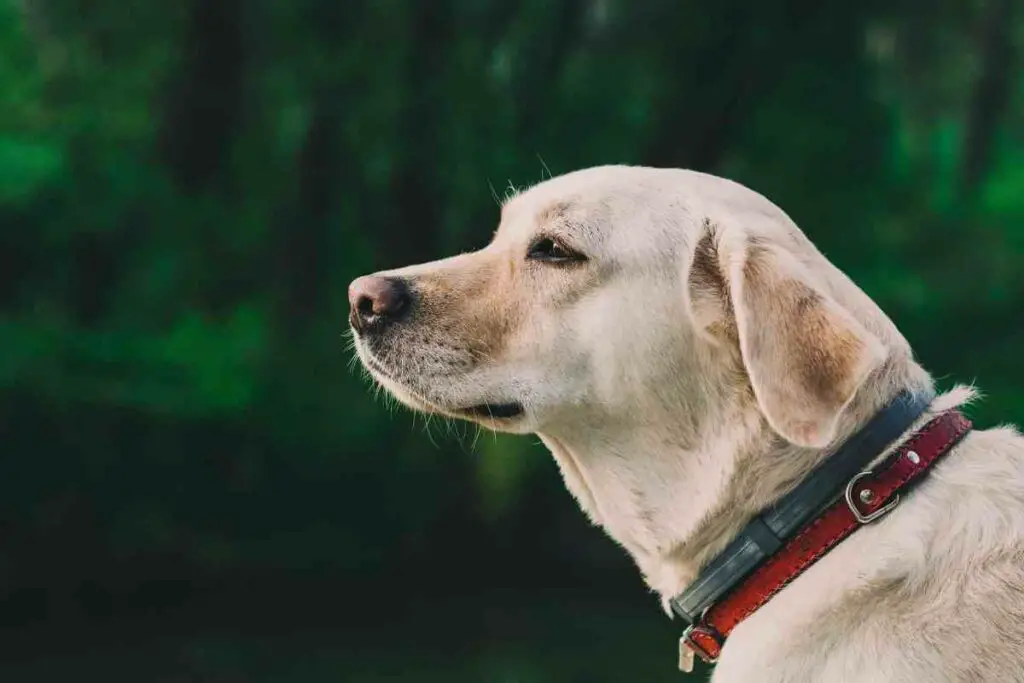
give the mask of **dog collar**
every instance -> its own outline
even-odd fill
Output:
[[[955,445],[971,429],[971,423],[956,409],[940,414],[915,433],[877,467],[868,470],[868,465],[925,412],[933,397],[903,392],[827,459],[796,488],[750,522],[732,543],[709,563],[692,584],[669,602],[673,611],[689,623],[680,641],[680,670],[691,671],[695,654],[708,664],[716,661],[726,638],[735,627],[860,526],[881,518],[900,502],[900,492],[908,489],[928,468]]]

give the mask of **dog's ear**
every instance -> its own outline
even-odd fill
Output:
[[[790,442],[805,447],[825,447],[835,438],[838,418],[870,373],[886,360],[885,346],[827,293],[805,265],[784,248],[736,231],[725,236],[708,224],[696,246],[687,278],[687,303],[699,330],[719,342],[736,346],[760,410],[774,430]]]

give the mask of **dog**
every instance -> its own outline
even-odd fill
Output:
[[[875,465],[938,416],[969,403],[975,391],[962,385],[935,397],[931,377],[915,359],[907,341],[877,305],[819,251],[778,206],[740,183],[688,170],[604,165],[557,176],[505,200],[495,238],[480,251],[358,278],[348,289],[356,353],[375,382],[414,410],[465,419],[502,432],[538,434],[557,462],[566,485],[585,513],[627,551],[666,609],[755,518],[802,482],[901,392],[929,397],[923,412],[871,462]],[[1012,427],[998,427],[964,435],[883,518],[860,526],[738,624],[724,645],[712,678],[717,683],[1024,681],[1024,441]]]

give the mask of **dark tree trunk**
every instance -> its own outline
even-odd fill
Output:
[[[664,98],[658,114],[658,123],[644,155],[644,163],[658,167],[682,167],[711,172],[718,163],[737,118],[738,111],[750,93],[750,85],[759,66],[749,62],[743,43],[742,16],[720,43],[713,46],[715,55],[705,61],[714,65],[714,79],[706,83],[686,72],[692,71],[692,51],[683,49],[673,50],[673,63],[680,71],[680,78],[672,92]]]
[[[193,0],[179,73],[170,85],[163,124],[159,139],[159,152],[177,183],[190,191],[204,189],[213,181],[230,153],[234,130],[241,118],[244,101],[244,83],[247,55],[243,26],[247,4],[244,0]]]
[[[739,0],[725,0],[709,9],[713,14],[705,17],[712,35],[673,41],[664,32],[659,35],[669,47],[666,57],[678,77],[660,104],[657,122],[643,159],[644,163],[655,166],[681,167],[713,172],[726,152],[728,143],[743,120],[743,112],[749,110],[777,84],[797,60],[806,59],[811,44],[806,35],[822,15],[821,7],[807,0],[793,0],[781,7],[768,7]],[[666,26],[683,25],[690,7],[679,4],[677,12],[654,18]]]
[[[540,122],[548,113],[547,102],[558,101],[557,86],[567,57],[575,46],[585,9],[585,0],[560,0],[554,11],[544,41],[535,43],[532,58],[526,60],[526,67],[518,80],[516,100],[518,109],[518,136],[521,144],[529,144],[528,136],[537,132]]]
[[[311,319],[318,308],[323,295],[325,254],[327,231],[333,206],[332,197],[337,182],[338,141],[336,117],[332,116],[329,96],[321,96],[313,103],[310,123],[298,159],[298,184],[295,210],[290,212],[278,228],[277,248],[274,256],[283,291],[277,318],[285,323],[285,328],[294,331]]]
[[[411,47],[409,52],[404,88],[408,95],[399,131],[401,145],[400,166],[392,177],[389,198],[392,224],[388,228],[390,239],[381,241],[382,259],[377,266],[392,267],[407,265],[436,257],[435,249],[443,218],[439,183],[434,180],[438,173],[438,148],[444,142],[437,139],[440,132],[438,113],[441,107],[443,67],[453,40],[454,14],[450,0],[436,0],[429,2],[413,3],[416,9],[412,16]]]
[[[969,104],[964,139],[961,184],[965,195],[972,195],[983,179],[990,166],[994,138],[1011,94],[1015,55],[1012,32],[1013,24],[1013,0],[989,0],[985,9],[980,35],[981,71]]]
[[[291,203],[277,223],[273,241],[275,272],[280,292],[276,317],[289,336],[300,331],[311,321],[323,302],[326,288],[330,286],[327,265],[334,257],[327,252],[330,242],[330,231],[337,206],[335,199],[342,191],[352,191],[361,184],[361,176],[342,132],[342,123],[347,110],[344,104],[356,96],[338,74],[331,72],[308,82],[310,115],[308,127],[296,158],[296,189]],[[322,53],[332,56],[359,28],[365,5],[353,3],[317,3],[305,4],[306,20],[313,28],[312,35]]]

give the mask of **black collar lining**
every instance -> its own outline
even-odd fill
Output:
[[[779,550],[786,541],[841,494],[849,480],[863,470],[891,444],[913,425],[926,411],[935,395],[903,391],[835,452],[824,460],[803,482],[750,522],[736,538],[702,570],[696,580],[670,602],[673,611],[689,623],[697,621],[703,612],[748,575],[765,559]]]

